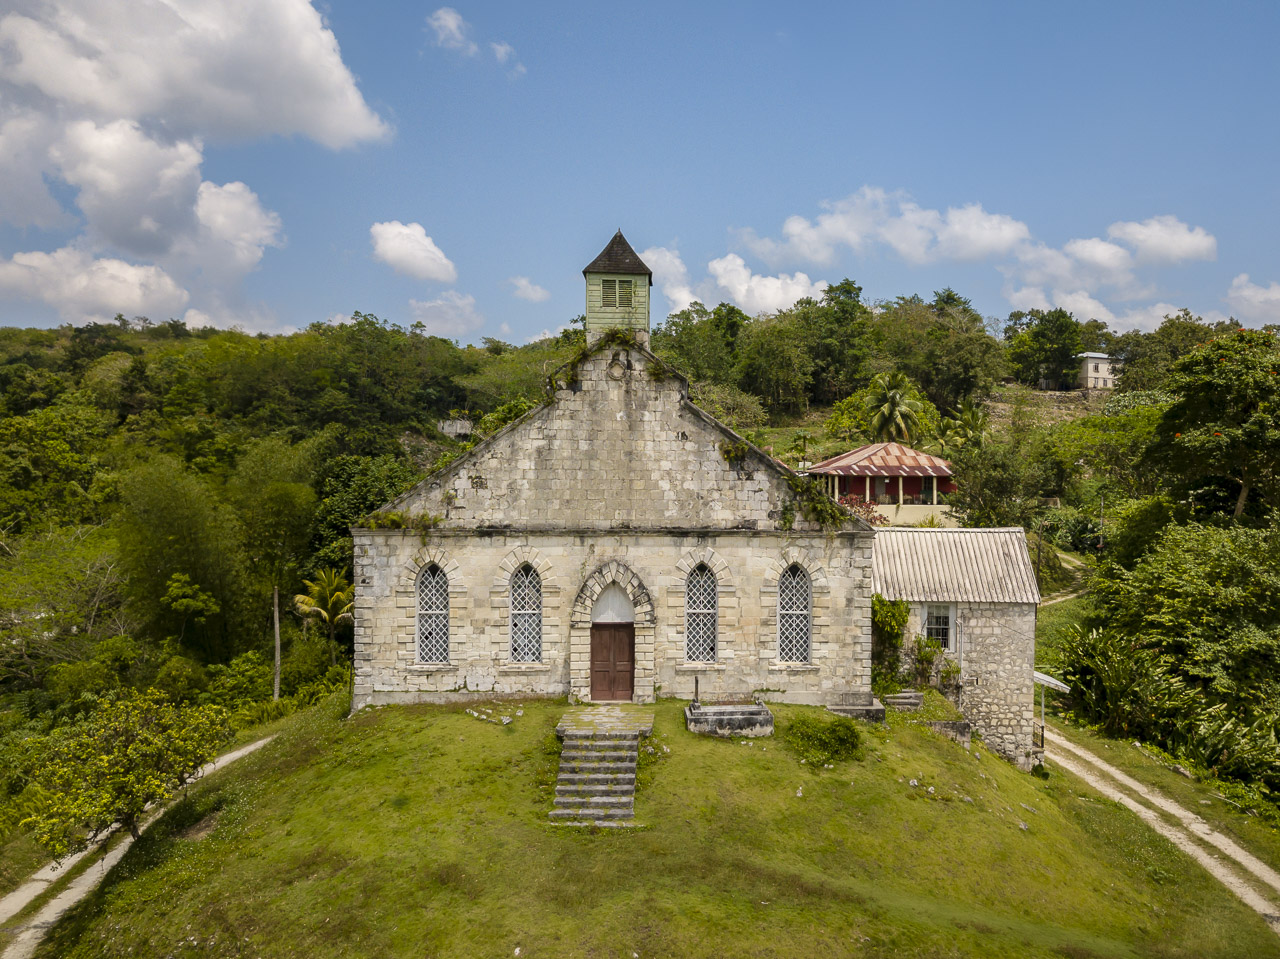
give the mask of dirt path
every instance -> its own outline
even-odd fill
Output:
[[[1084,591],[1082,590],[1061,595],[1054,598],[1046,600],[1040,604],[1041,608],[1075,598],[1082,595]]]
[[[1088,750],[1071,742],[1050,729],[1045,729],[1046,745],[1054,748],[1046,758],[1082,779],[1103,795],[1131,809],[1154,830],[1193,858],[1248,906],[1258,912],[1276,933],[1280,935],[1280,910],[1250,883],[1249,878],[1266,887],[1270,893],[1280,894],[1280,874],[1210,826],[1200,817],[1169,799],[1155,789],[1139,782],[1101,759]],[[1223,856],[1213,855],[1205,845],[1215,848]]]
[[[34,953],[45,932],[68,910],[93,891],[133,844],[132,836],[126,836],[114,849],[70,882],[23,925],[8,931],[14,936],[0,959],[29,959]],[[95,854],[115,832],[114,828],[90,848],[58,865],[52,864],[43,868],[24,884],[0,900],[0,925],[9,920],[50,887],[71,868],[85,857]],[[200,779],[261,748],[273,739],[273,735],[224,754],[202,768],[193,781]],[[160,815],[156,813],[140,828],[144,832]]]

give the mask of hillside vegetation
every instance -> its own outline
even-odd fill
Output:
[[[863,758],[819,769],[801,763],[780,737],[750,742],[696,737],[683,730],[680,702],[658,704],[651,754],[645,750],[635,813],[645,829],[580,831],[547,822],[558,749],[552,730],[565,705],[552,700],[501,704],[511,726],[478,721],[459,707],[387,707],[340,720],[346,703],[336,700],[288,720],[282,736],[263,750],[201,785],[141,840],[100,888],[47,936],[39,956],[410,956],[453,957],[720,956],[1257,957],[1280,955],[1280,943],[1263,921],[1132,815],[1056,774],[1044,781],[1018,772],[977,745],[969,751],[896,715],[888,728],[864,726]],[[781,732],[797,714],[822,715],[804,707],[777,708]]]

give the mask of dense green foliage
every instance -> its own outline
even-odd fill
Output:
[[[229,733],[226,711],[216,706],[189,707],[176,705],[155,691],[143,694],[127,694],[107,700],[80,722],[56,729],[41,744],[42,759],[36,780],[47,798],[42,808],[27,823],[40,843],[59,859],[81,849],[107,829],[118,824],[137,837],[140,819],[148,806],[168,798],[214,756]]]

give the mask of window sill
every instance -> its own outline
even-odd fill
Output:
[[[411,663],[406,668],[413,672],[421,672],[426,673],[456,671],[459,667],[456,664],[448,663]]]
[[[503,663],[498,666],[499,673],[527,673],[550,672],[552,667],[549,663]]]
[[[818,672],[821,668],[817,665],[809,663],[790,663],[774,661],[769,663],[768,670],[775,671],[799,673]]]
[[[683,662],[678,664],[674,667],[677,673],[686,673],[715,671],[719,672],[727,670],[726,664],[718,662]]]

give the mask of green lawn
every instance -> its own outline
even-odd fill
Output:
[[[1066,738],[1088,749],[1106,762],[1146,785],[1153,787],[1191,812],[1200,815],[1211,827],[1227,836],[1274,868],[1280,863],[1280,831],[1255,815],[1251,815],[1232,801],[1221,796],[1212,784],[1199,782],[1176,772],[1156,754],[1134,744],[1132,740],[1113,740],[1050,717],[1050,726]]]
[[[0,896],[7,894],[19,886],[37,870],[49,861],[48,856],[26,831],[18,829],[13,831],[0,842]]]
[[[1038,668],[1055,665],[1057,649],[1062,638],[1070,628],[1083,622],[1085,616],[1091,611],[1091,599],[1086,594],[1042,607],[1037,612],[1035,661]]]
[[[547,822],[556,761],[553,729],[564,703],[531,701],[498,707],[516,719],[507,727],[476,720],[457,707],[388,707],[341,722],[339,702],[293,717],[274,743],[200,784],[138,843],[102,887],[49,934],[40,956],[483,957],[650,957],[973,956],[978,957],[1280,957],[1280,942],[1259,917],[1128,812],[1058,775],[1044,781],[1018,772],[977,745],[971,752],[895,714],[889,726],[866,727],[864,758],[824,770],[801,764],[778,738],[744,742],[695,737],[683,729],[680,703],[665,700],[656,710],[653,758],[644,772],[635,812],[646,829],[581,831]],[[779,729],[804,707],[777,707]]]

